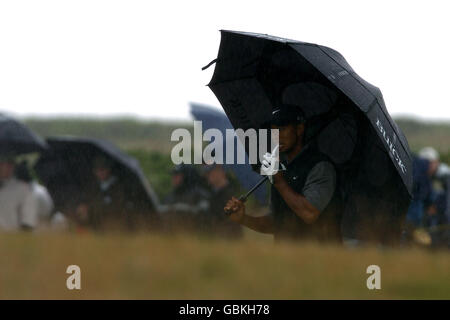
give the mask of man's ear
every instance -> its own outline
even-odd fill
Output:
[[[299,136],[303,136],[305,130],[305,126],[304,123],[299,123],[301,124],[297,124],[296,129],[298,137]]]

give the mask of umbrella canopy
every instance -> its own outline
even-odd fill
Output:
[[[233,130],[233,127],[225,114],[211,107],[193,103],[191,103],[191,113],[195,119],[202,121],[202,127],[203,131],[214,128],[220,130],[223,136],[226,137],[226,130],[229,129]],[[245,164],[237,164],[236,160],[233,164],[224,164],[224,167],[233,171],[240,183],[247,191],[260,181],[260,175],[253,171],[249,163],[248,159],[245,159]],[[255,195],[260,204],[266,204],[268,196],[266,187],[261,187],[255,191]],[[235,145],[235,143],[240,143],[236,138],[231,141],[226,140],[223,146],[223,156],[226,160],[226,155],[227,145],[230,144]]]
[[[51,149],[41,155],[35,166],[35,170],[39,178],[48,189],[54,199],[57,209],[62,210],[68,207],[77,195],[83,192],[87,185],[93,181],[94,177],[92,173],[92,169],[93,161],[96,156],[101,156],[106,158],[112,162],[112,171],[119,179],[124,186],[127,193],[126,195],[128,200],[134,203],[136,207],[145,212],[154,212],[159,210],[159,201],[141,169],[137,160],[125,154],[112,144],[104,140],[88,138],[70,137],[54,137],[46,139]]]
[[[214,73],[209,86],[220,102],[235,129],[262,128],[270,120],[273,109],[279,105],[293,105],[299,108],[307,119],[306,130],[306,139],[316,142],[320,150],[328,156],[336,164],[341,191],[346,199],[347,209],[354,205],[355,199],[361,196],[371,200],[366,207],[357,208],[356,211],[370,211],[374,206],[381,209],[385,203],[384,211],[399,213],[405,211],[410,199],[412,188],[412,160],[406,138],[388,113],[380,90],[357,75],[341,54],[334,50],[324,46],[260,34],[230,31],[221,31],[221,42]]]
[[[43,151],[47,149],[47,143],[39,137],[23,124],[12,118],[2,114],[0,114],[0,154],[6,154],[17,155]]]

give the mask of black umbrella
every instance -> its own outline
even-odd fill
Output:
[[[222,37],[214,73],[209,86],[216,95],[235,129],[261,128],[269,121],[274,106],[281,104],[294,105],[299,107],[307,118],[307,140],[316,141],[321,151],[329,156],[337,166],[340,180],[340,188],[346,201],[346,211],[353,212],[369,211],[374,207],[381,208],[386,203],[385,209],[395,215],[403,213],[408,205],[412,188],[412,162],[407,140],[388,113],[380,90],[364,80],[356,74],[340,53],[332,49],[323,46],[259,34],[229,31],[221,31]],[[362,209],[357,200],[360,196],[372,200],[368,202],[375,205]]]
[[[23,124],[10,117],[0,114],[0,154],[6,154],[17,155],[43,151],[48,148],[46,143]]]
[[[90,138],[68,137],[54,137],[46,139],[51,149],[41,155],[35,166],[35,170],[39,178],[48,189],[55,201],[57,209],[62,211],[66,208],[71,206],[71,202],[76,201],[76,198],[94,178],[92,172],[92,164],[95,157],[100,155],[110,160],[113,164],[112,171],[120,180],[124,184],[127,198],[131,203],[132,201],[139,210],[146,212],[157,212],[159,209],[159,201],[141,169],[137,160],[125,154],[112,144],[104,140]]]

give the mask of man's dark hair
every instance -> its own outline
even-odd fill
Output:
[[[109,159],[102,155],[96,155],[93,160],[93,165],[92,163],[93,168],[97,169],[99,168],[112,169],[114,165],[113,161],[112,161]]]
[[[23,181],[27,183],[29,183],[34,180],[29,169],[28,162],[25,160],[24,160],[18,164],[15,169],[15,174],[16,178]]]

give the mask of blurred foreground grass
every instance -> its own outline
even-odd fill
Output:
[[[229,242],[207,239],[201,239],[186,235],[173,237],[152,235],[2,234],[0,238],[0,299],[235,299],[431,299],[450,299],[450,254],[446,252],[430,252],[419,249],[383,249],[369,248],[349,249],[333,246],[320,246],[316,244],[273,244],[270,240],[250,237],[241,242]],[[69,291],[66,287],[66,267],[74,264],[81,267],[81,290]],[[366,268],[373,263],[381,268],[381,290],[368,290],[366,286]]]

